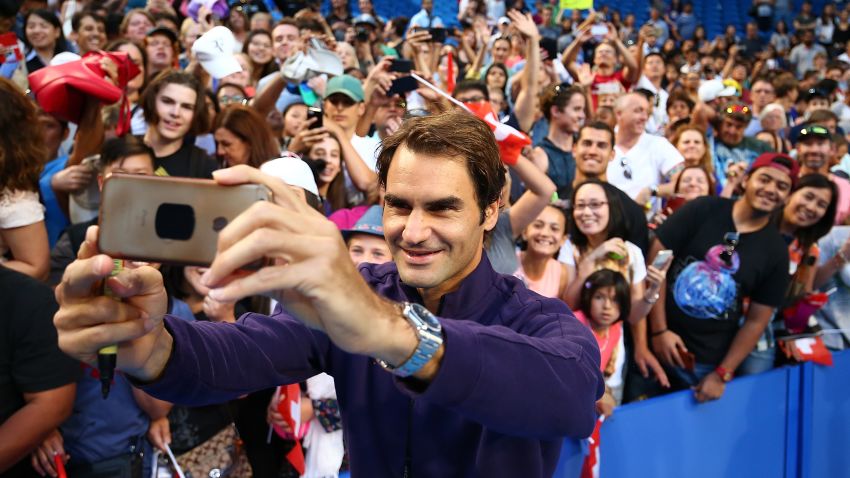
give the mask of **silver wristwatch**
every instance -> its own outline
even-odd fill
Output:
[[[411,357],[401,364],[394,367],[381,360],[376,360],[384,369],[400,377],[407,377],[413,375],[431,360],[443,342],[441,325],[435,316],[422,305],[415,303],[403,303],[402,314],[415,330],[419,342]]]

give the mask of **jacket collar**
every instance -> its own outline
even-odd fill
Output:
[[[482,251],[481,259],[477,267],[461,282],[459,287],[454,291],[444,295],[441,299],[439,308],[436,315],[446,318],[457,319],[470,319],[479,315],[488,303],[499,293],[499,289],[495,286],[500,277],[492,267],[485,251]],[[409,300],[422,304],[423,300],[417,289],[404,283],[398,275],[398,283],[404,294]]]

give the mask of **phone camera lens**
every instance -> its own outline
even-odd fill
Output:
[[[215,232],[219,232],[224,228],[227,226],[228,222],[226,218],[224,217],[216,217],[213,221],[213,229]]]

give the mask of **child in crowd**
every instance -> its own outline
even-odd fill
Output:
[[[529,289],[546,297],[561,298],[566,288],[568,277],[566,265],[555,259],[566,240],[566,213],[559,207],[555,205],[548,205],[531,224],[526,227],[522,235],[524,245],[523,250],[517,253],[520,266],[514,275],[523,280]]]
[[[576,318],[591,329],[598,343],[601,357],[600,368],[605,378],[606,384],[605,394],[597,403],[597,412],[610,417],[615,405],[621,403],[623,384],[623,369],[625,361],[625,349],[622,322],[629,316],[631,304],[630,286],[621,273],[610,269],[600,269],[590,275],[584,283],[580,294],[579,309],[574,311]]]

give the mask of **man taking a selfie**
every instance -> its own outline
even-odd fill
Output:
[[[378,164],[380,182],[386,193],[383,227],[394,262],[354,268],[336,226],[294,196],[285,185],[252,168],[240,166],[215,173],[218,184],[258,183],[272,190],[275,200],[256,203],[219,233],[217,257],[203,278],[215,300],[228,301],[264,293],[286,305],[270,317],[249,313],[234,324],[184,322],[166,315],[166,296],[159,273],[147,267],[125,272],[107,280],[113,291],[125,299],[122,303],[92,293],[92,286],[110,275],[111,259],[97,252],[97,228],[90,229],[77,261],[69,266],[56,294],[61,307],[55,318],[61,348],[69,355],[92,363],[100,346],[120,342],[117,366],[157,398],[187,404],[215,403],[275,384],[296,383],[323,371],[334,376],[354,475],[370,476],[551,476],[558,462],[563,436],[587,437],[595,425],[595,401],[604,393],[597,346],[590,332],[576,321],[564,303],[529,292],[519,280],[495,273],[483,251],[484,236],[495,227],[504,174],[494,137],[485,123],[462,111],[412,119],[384,141]],[[263,257],[275,262],[246,276],[239,268]]]

